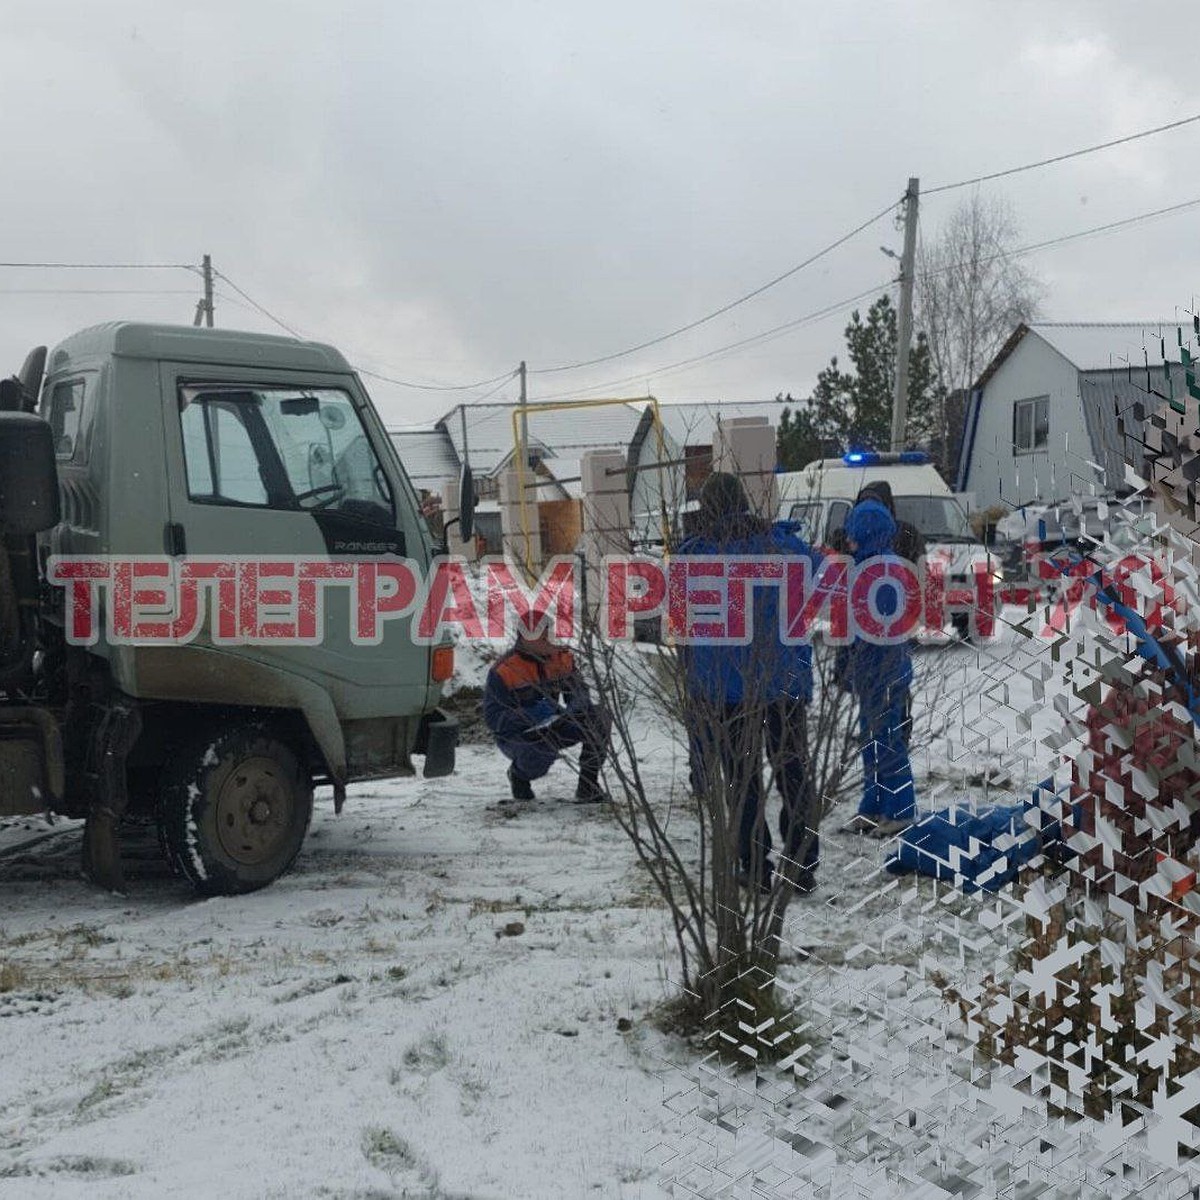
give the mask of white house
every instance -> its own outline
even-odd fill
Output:
[[[1196,348],[1192,323],[1162,322],[1109,323],[1030,323],[1017,328],[975,385],[966,414],[956,491],[973,494],[978,510],[1000,505],[1011,508],[1035,502],[1053,503],[1077,494],[1116,491],[1127,483],[1126,462],[1138,473],[1142,463],[1141,425],[1146,413],[1186,391],[1185,369],[1181,363],[1181,348]]]

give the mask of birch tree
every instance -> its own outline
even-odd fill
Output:
[[[939,466],[943,473],[952,472],[955,464],[950,461],[953,439],[946,398],[970,389],[1017,325],[1036,316],[1043,290],[1037,275],[1014,255],[1019,231],[1010,203],[1001,197],[973,191],[931,236],[919,244],[916,280],[916,322],[925,333],[934,366],[942,384],[936,440],[940,442]]]

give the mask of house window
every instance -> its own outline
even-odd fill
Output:
[[[1013,412],[1013,448],[1015,454],[1028,453],[1046,449],[1048,444],[1049,418],[1048,396],[1015,401]]]

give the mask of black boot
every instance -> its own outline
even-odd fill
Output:
[[[609,799],[596,779],[581,776],[576,789],[575,798],[575,803],[599,803]]]
[[[578,783],[575,796],[576,803],[599,803],[610,799],[599,782],[599,775],[605,759],[607,743],[611,729],[611,717],[605,709],[597,707],[588,710],[584,723],[585,734],[581,748]]]
[[[514,767],[510,765],[508,769],[508,778],[511,787],[512,799],[520,801],[531,801],[535,798],[530,781],[518,775],[515,771]]]

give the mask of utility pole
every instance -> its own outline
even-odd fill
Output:
[[[919,179],[911,176],[905,196],[905,233],[901,265],[896,360],[891,437],[892,451],[904,449],[907,418],[909,352],[912,333],[913,290],[915,278],[915,258],[919,200]]]
[[[522,410],[520,423],[521,433],[521,445],[520,450],[524,467],[528,467],[529,463],[528,445],[529,447],[527,413]],[[525,361],[521,361],[519,365],[520,393],[520,405],[524,407],[527,403],[527,370]]]
[[[194,326],[200,326],[202,322],[209,328],[213,328],[214,320],[213,289],[213,274],[210,254],[204,254],[202,260],[202,272],[204,284],[204,297],[198,303],[194,321]]]

